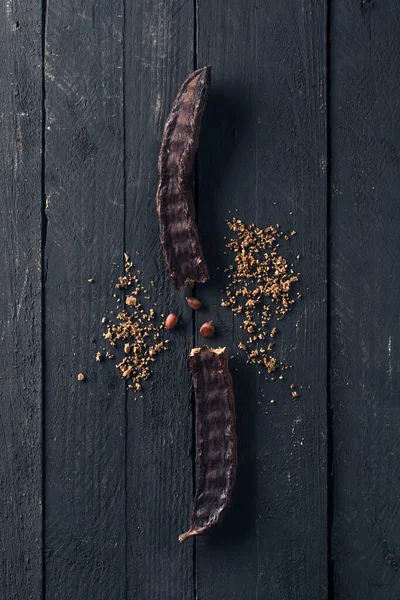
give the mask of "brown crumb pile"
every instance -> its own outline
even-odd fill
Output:
[[[103,317],[102,322],[107,324],[107,329],[103,335],[112,347],[122,346],[124,357],[116,366],[120,373],[121,377],[130,381],[128,387],[136,392],[142,391],[142,383],[151,377],[152,365],[156,360],[157,355],[168,349],[169,340],[161,339],[160,331],[164,329],[163,322],[164,315],[158,315],[153,308],[145,309],[142,303],[143,299],[150,300],[149,292],[142,284],[140,280],[141,271],[138,269],[134,272],[135,265],[130,260],[129,255],[125,254],[125,274],[119,277],[116,288],[125,294],[125,302],[126,308],[122,308],[116,315],[112,310],[108,319]],[[113,355],[107,352],[105,356],[112,359]],[[98,352],[96,359],[101,360]],[[153,307],[158,306],[154,302]]]
[[[273,353],[275,344],[273,340],[278,333],[277,327],[271,327],[271,320],[282,321],[294,302],[293,284],[298,281],[298,275],[279,251],[281,240],[290,240],[290,236],[281,231],[279,224],[262,229],[258,228],[253,224],[246,225],[241,220],[234,218],[226,223],[235,236],[227,241],[226,248],[234,252],[234,264],[225,269],[229,282],[226,287],[221,305],[230,308],[234,315],[243,317],[241,327],[248,335],[246,341],[238,343],[238,347],[247,353],[247,362],[265,369],[270,375],[279,369],[284,370],[291,368],[279,362]],[[274,382],[275,377],[265,378]],[[297,232],[292,231],[292,237]]]

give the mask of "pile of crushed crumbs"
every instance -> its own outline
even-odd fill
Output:
[[[271,320],[282,321],[295,301],[295,297],[301,298],[301,294],[293,291],[293,286],[299,279],[299,273],[295,273],[293,267],[281,254],[279,249],[281,240],[287,241],[297,233],[293,230],[289,236],[282,231],[279,224],[261,229],[252,224],[245,225],[240,219],[232,218],[227,224],[234,236],[226,242],[226,248],[234,253],[234,264],[230,264],[225,270],[229,281],[223,293],[222,306],[229,308],[235,316],[240,316],[242,321],[241,327],[248,336],[246,340],[239,343],[238,347],[246,353],[248,363],[254,365],[268,373],[266,381],[274,381],[278,371],[282,372],[291,367],[279,361],[274,354],[274,339],[278,332],[277,327],[271,325]],[[297,392],[292,392],[292,397],[298,396]],[[283,379],[283,373],[277,377]]]
[[[246,353],[247,363],[258,367],[258,375],[264,375],[266,381],[284,380],[283,372],[292,367],[280,361],[274,352],[275,338],[279,332],[274,322],[283,320],[301,293],[294,290],[293,286],[299,279],[300,273],[295,272],[292,264],[280,253],[281,241],[287,241],[297,233],[293,230],[289,235],[281,230],[279,224],[261,229],[252,224],[245,224],[235,217],[226,222],[233,236],[226,240],[226,249],[234,253],[234,263],[229,265],[224,271],[228,279],[225,289],[221,291],[223,295],[221,306],[230,308],[235,317],[240,317],[242,329],[248,338],[238,343],[238,348]],[[142,273],[130,259],[129,255],[125,254],[124,274],[119,276],[116,284],[117,292],[113,294],[119,310],[111,310],[101,321],[107,327],[103,335],[114,351],[96,351],[95,360],[115,359],[114,352],[123,351],[123,357],[116,366],[122,378],[128,381],[128,388],[133,390],[136,398],[142,398],[143,383],[151,377],[153,365],[160,354],[168,349],[169,340],[165,338],[167,331],[165,327],[165,315],[157,312],[157,303],[151,301],[151,292],[141,282]],[[300,396],[292,383],[289,389],[293,398]],[[154,288],[156,282],[150,281],[150,287]],[[83,380],[84,376],[79,374],[78,379]]]
[[[107,317],[103,317],[102,321],[106,326],[106,331],[102,335],[113,348],[123,347],[124,357],[116,366],[122,378],[129,381],[128,388],[134,390],[135,395],[141,393],[143,386],[143,382],[149,379],[152,373],[152,366],[158,355],[168,349],[169,340],[163,339],[162,334],[164,330],[164,314],[157,314],[157,303],[152,303],[152,308],[146,309],[142,303],[150,304],[150,291],[142,285],[140,277],[142,273],[140,269],[136,269],[128,254],[124,254],[125,262],[123,275],[118,277],[116,288],[122,293],[120,298],[117,293],[112,294],[122,308],[119,312],[111,311]],[[105,358],[114,359],[114,355],[108,352],[104,355],[100,352],[96,352],[96,361],[100,361]],[[154,281],[150,281],[151,287],[155,285]],[[120,305],[125,303],[125,308]],[[138,397],[143,398],[142,394]]]

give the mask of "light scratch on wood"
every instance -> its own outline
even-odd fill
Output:
[[[6,13],[7,19],[11,20],[12,14],[12,4],[13,0],[6,0]]]
[[[29,267],[27,267],[26,270],[23,283],[21,288],[21,292],[17,303],[16,314],[16,318],[17,322],[18,322],[20,315],[21,310],[24,296],[27,284],[29,271]]]

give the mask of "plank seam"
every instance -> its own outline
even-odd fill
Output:
[[[126,156],[127,148],[126,139],[127,141],[126,120],[126,42],[126,1],[123,0],[122,5],[123,14],[122,33],[122,109],[123,130],[122,132],[123,154],[123,225],[123,237],[122,244],[123,248],[122,265],[125,265],[125,252],[127,252],[126,243],[126,224],[127,186],[127,161]],[[124,394],[125,414],[124,418],[125,424],[124,478],[125,494],[124,518],[125,522],[125,599],[128,600],[128,500],[127,480],[128,472],[127,466],[128,456],[128,384],[125,380]],[[126,309],[126,290],[123,291],[124,305]]]
[[[331,342],[332,338],[331,331],[332,324],[331,283],[332,264],[331,249],[332,239],[331,235],[332,219],[331,213],[332,209],[331,197],[332,175],[331,169],[332,159],[330,92],[331,60],[331,6],[328,0],[326,8],[326,20],[325,47],[326,57],[326,134],[327,168],[326,190],[327,212],[327,251],[326,264],[327,280],[326,284],[327,302],[327,358],[326,365],[327,371],[326,375],[327,389],[327,564],[328,586],[328,600],[334,600],[334,570],[332,544],[333,502],[333,424],[331,388]]]
[[[41,111],[41,227],[41,376],[42,394],[41,421],[42,473],[41,499],[42,505],[42,579],[42,583],[41,598],[45,600],[46,594],[46,559],[45,536],[45,458],[46,454],[45,433],[45,360],[46,356],[45,343],[45,318],[46,314],[45,299],[45,288],[47,275],[46,258],[46,248],[48,228],[48,221],[46,209],[46,187],[45,183],[46,169],[46,126],[47,122],[46,105],[46,91],[45,68],[47,21],[48,0],[42,0],[41,9],[42,13],[41,30],[41,66],[42,88]]]
[[[41,351],[42,404],[42,425],[41,429],[42,465],[42,591],[41,598],[46,599],[46,562],[45,529],[45,493],[46,473],[45,469],[46,463],[45,412],[45,361],[46,357],[45,336],[46,311],[45,298],[45,293],[47,273],[46,260],[46,249],[48,222],[46,208],[46,126],[47,122],[46,105],[46,77],[45,77],[47,18],[47,0],[42,0],[42,62],[41,66],[42,88],[42,104],[41,159],[41,259],[41,339],[42,346]]]
[[[192,495],[194,498],[196,486],[196,433],[195,410],[195,401],[194,390],[192,387],[192,471],[193,475],[192,480],[192,487],[193,485]],[[198,58],[197,54],[198,44],[198,0],[193,0],[193,68],[195,71],[198,67]],[[193,545],[193,594],[194,600],[198,600],[197,571],[197,540],[195,537]],[[197,211],[199,192],[198,169],[198,159],[196,156],[194,168],[194,193],[196,213],[197,215]],[[196,329],[196,311],[192,311],[192,347],[195,347]],[[194,287],[193,291],[196,296],[196,287]]]

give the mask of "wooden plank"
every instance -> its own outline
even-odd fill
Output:
[[[45,340],[46,346],[45,493],[46,597],[57,600],[94,598],[108,600],[124,598],[126,545],[125,516],[125,387],[115,373],[114,364],[96,364],[95,353],[102,347],[100,322],[106,308],[111,308],[112,280],[116,273],[111,261],[122,261],[124,225],[123,82],[123,0],[100,0],[93,5],[82,0],[68,0],[62,3],[50,2],[47,15],[46,58],[46,189],[47,200],[46,287],[45,301],[46,321]],[[77,382],[78,372],[83,372],[88,381]],[[91,335],[97,339],[97,344],[89,343]]]
[[[400,267],[398,259],[400,216],[398,197],[400,185],[400,63],[400,4],[395,1],[350,3],[338,0],[332,9],[332,75],[331,98],[332,162],[332,381],[334,490],[332,535],[335,598],[380,600],[400,597],[399,561],[400,553],[400,481],[398,464],[400,417],[400,333],[398,291],[400,283]]]
[[[0,474],[0,598],[41,598],[42,588],[42,468],[41,445],[42,418],[41,333],[41,148],[42,141],[41,12],[40,4],[23,0],[17,3],[3,2],[0,11],[0,35],[2,46],[0,73],[1,134],[0,139],[1,164],[0,169],[0,221],[3,227],[0,242],[0,299],[2,308],[0,322],[1,337],[0,358],[1,365],[0,388],[1,416],[0,441],[1,450]]]
[[[200,145],[198,216],[207,260],[213,277],[209,286],[199,286],[198,294],[206,309],[198,316],[196,331],[201,321],[212,318],[216,325],[217,336],[212,343],[225,346],[233,353],[240,339],[240,331],[229,310],[220,307],[223,269],[230,260],[223,253],[223,236],[229,234],[224,220],[235,215],[247,223],[254,222],[261,227],[279,223],[284,230],[299,232],[292,242],[294,254],[300,253],[302,277],[299,287],[305,295],[281,327],[282,355],[294,368],[284,382],[266,383],[256,370],[246,366],[242,355],[232,362],[237,408],[239,467],[237,487],[232,507],[221,530],[197,542],[197,591],[199,600],[258,598],[322,600],[327,596],[326,486],[326,241],[327,237],[325,71],[326,49],[326,2],[310,1],[248,4],[229,0],[223,3],[199,1],[198,24],[198,65],[212,64],[212,87]],[[289,388],[291,380],[297,384],[301,398],[293,401]]]
[[[177,311],[181,325],[170,334],[170,350],[157,360],[151,387],[146,385],[145,398],[136,402],[128,398],[127,500],[128,554],[127,558],[128,598],[193,598],[193,547],[178,543],[178,536],[188,524],[192,490],[192,425],[191,384],[188,372],[188,356],[192,340],[192,315],[184,300],[184,294],[175,292],[162,258],[155,201],[157,182],[157,160],[164,123],[180,84],[193,67],[193,3],[180,0],[137,0],[127,6],[125,31],[129,32],[125,41],[126,169],[127,187],[126,224],[126,251],[132,254],[135,250],[139,251],[138,263],[143,271],[143,282],[156,281],[156,301],[161,312]]]

